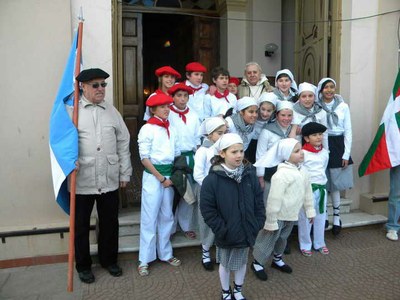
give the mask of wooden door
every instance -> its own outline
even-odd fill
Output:
[[[296,21],[300,21],[296,25],[296,36],[295,59],[296,78],[297,82],[302,82],[306,81],[315,84],[317,84],[320,79],[327,76],[328,62],[328,42],[329,26],[328,22],[323,22],[328,20],[329,0],[296,0]]]
[[[219,65],[219,23],[217,19],[213,19],[198,17],[194,17],[193,32],[193,47],[194,61],[197,61],[201,63],[207,68],[207,72],[204,77],[203,81],[209,84],[212,83],[210,73],[211,69]]]
[[[118,31],[119,39],[117,43],[117,55],[116,80],[114,94],[117,99],[116,102],[130,133],[131,141],[131,157],[133,169],[133,174],[131,178],[131,182],[125,190],[120,194],[121,198],[122,207],[129,207],[139,205],[140,201],[141,181],[142,165],[139,158],[137,140],[138,133],[143,121],[144,106],[143,87],[143,70],[142,47],[142,14],[133,12],[120,12],[120,19]]]

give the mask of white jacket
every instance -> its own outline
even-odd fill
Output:
[[[313,218],[316,214],[314,207],[313,195],[311,185],[307,171],[303,168],[298,169],[297,167],[289,163],[282,163],[278,165],[277,172],[271,177],[271,186],[267,201],[266,212],[266,221],[264,227],[265,230],[273,231],[278,229],[278,220],[285,221],[297,221],[300,210],[303,206],[308,218]]]

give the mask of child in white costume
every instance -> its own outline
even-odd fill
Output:
[[[352,168],[353,162],[350,155],[352,144],[352,131],[350,110],[348,104],[346,104],[341,96],[335,93],[336,87],[336,82],[331,78],[322,78],[318,84],[317,93],[321,107],[327,114],[327,128],[329,148],[328,177],[328,185],[327,187],[332,199],[333,213],[333,220],[332,233],[337,236],[341,231],[340,208],[340,191],[348,189],[353,186],[353,175]]]
[[[267,275],[264,269],[264,265],[272,254],[274,255],[271,267],[275,268],[286,273],[292,273],[292,268],[283,262],[282,255],[286,245],[287,239],[291,231],[295,221],[297,221],[300,209],[304,207],[307,217],[311,222],[315,215],[312,192],[308,174],[300,164],[303,160],[303,154],[300,143],[296,139],[288,138],[280,141],[276,144],[260,159],[254,165],[258,167],[270,167],[279,163],[276,173],[272,176],[271,185],[266,208],[266,218],[264,229],[259,232],[253,250],[254,260],[251,267],[258,279],[263,280],[267,280]]]
[[[164,94],[168,95],[168,89],[174,85],[176,81],[177,80],[181,78],[181,76],[178,71],[169,66],[164,66],[155,70],[155,75],[157,76],[159,85],[157,90],[148,97],[148,99],[157,94]],[[146,107],[146,108],[143,120],[146,121],[151,117],[150,110],[149,112],[149,107]]]
[[[229,110],[236,110],[237,99],[235,95],[229,92],[228,88],[229,76],[229,71],[221,67],[217,67],[212,69],[211,74],[213,82],[216,86],[216,90],[213,95],[207,94],[204,99],[204,113],[206,118],[211,117],[219,116],[224,117]]]
[[[203,83],[204,74],[207,70],[205,66],[197,62],[192,62],[187,64],[185,68],[186,72],[186,76],[187,80],[186,80],[185,84],[191,88],[193,92],[189,97],[188,106],[194,110],[197,114],[201,123],[205,117],[204,110],[204,100],[207,90],[208,92],[209,86],[205,83]]]
[[[256,160],[258,160],[276,143],[280,140],[288,137],[291,131],[291,124],[293,117],[293,104],[288,101],[277,101],[277,107],[276,118],[274,122],[266,124],[263,128],[258,138],[256,154]],[[266,201],[268,194],[270,185],[271,175],[275,172],[276,166],[269,168],[257,167],[257,174],[261,186],[264,190],[264,200]]]
[[[237,133],[242,138],[243,142],[244,150],[246,151],[255,133],[255,123],[257,119],[258,113],[258,107],[257,103],[255,99],[250,97],[244,97],[238,100],[236,110],[237,112],[230,116],[225,119],[227,123],[229,133]]]
[[[329,250],[326,246],[324,239],[326,212],[327,196],[326,186],[327,180],[326,173],[326,168],[328,164],[329,156],[329,152],[322,146],[323,138],[323,134],[327,129],[324,125],[314,122],[310,122],[302,127],[302,134],[306,143],[303,145],[304,159],[303,167],[306,168],[309,174],[314,198],[314,207],[316,211],[313,226],[309,223],[303,208],[299,213],[298,228],[298,235],[300,250],[304,256],[312,256],[312,246],[316,250],[323,254],[329,254]],[[311,226],[313,230],[312,234],[313,238],[311,238]]]
[[[141,276],[149,275],[148,264],[157,258],[168,263],[173,266],[179,266],[182,262],[173,256],[172,246],[170,240],[171,231],[174,223],[174,219],[172,211],[173,198],[174,192],[172,186],[172,182],[169,178],[171,174],[174,158],[180,154],[178,146],[175,132],[169,125],[168,117],[169,111],[169,107],[172,102],[172,98],[164,94],[160,94],[152,97],[146,101],[146,105],[150,108],[150,112],[154,115],[148,121],[140,130],[138,137],[139,152],[142,163],[145,168],[143,173],[141,205],[140,237],[139,260],[139,264],[138,271]]]
[[[293,137],[295,136],[301,143],[301,127],[310,122],[316,122],[321,124],[327,127],[326,113],[316,101],[316,87],[310,83],[304,82],[299,85],[298,95],[299,94],[298,100],[293,106],[293,114],[292,129]],[[327,150],[329,150],[328,143],[328,134],[324,132],[323,139],[323,147]]]
[[[194,166],[194,154],[200,144],[200,139],[199,130],[200,124],[198,116],[192,109],[187,106],[189,95],[193,93],[191,88],[182,83],[179,83],[170,88],[168,92],[173,98],[174,103],[170,107],[170,113],[168,118],[170,122],[171,127],[175,129],[180,150],[182,155],[186,156],[188,166],[193,170]],[[191,224],[194,206],[189,204],[181,197],[175,212],[175,224],[172,232],[175,233],[176,229],[177,222],[188,239],[195,239],[196,235],[192,228]]]
[[[214,156],[214,149],[213,144],[225,133],[226,129],[225,121],[219,117],[213,117],[204,120],[200,128],[200,132],[205,137],[201,147],[196,151],[195,158],[195,162],[193,176],[198,185],[196,196],[197,196],[198,204],[200,203],[200,189],[204,179],[208,175],[211,165],[211,160]],[[209,251],[214,242],[214,235],[209,227],[205,223],[200,211],[198,209],[198,218],[200,237],[202,244],[202,264],[206,271],[212,271],[214,268]]]
[[[278,71],[277,72],[275,78],[275,87],[273,91],[273,93],[277,96],[279,100],[284,101],[290,101],[294,104],[297,100],[298,94],[298,89],[297,84],[291,71],[287,69],[283,69]]]

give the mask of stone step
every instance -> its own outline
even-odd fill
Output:
[[[358,210],[354,210],[347,214],[341,215],[342,225],[343,228],[349,228],[363,226],[386,223],[387,217],[377,214],[372,215]],[[126,253],[137,252],[139,249],[139,235],[132,235],[120,236],[119,241],[119,253]],[[177,232],[172,238],[171,240],[173,248],[179,248],[195,246],[199,246],[201,243],[199,239],[191,240],[187,239],[182,232]],[[90,244],[91,255],[97,255],[97,244]],[[332,227],[332,217],[329,217],[330,224],[327,230],[330,230]]]
[[[371,214],[358,210],[354,210],[350,212],[351,213],[341,215],[342,224],[342,228],[348,228],[364,226],[377,224],[381,224],[386,223],[387,219],[387,217],[377,214]],[[330,224],[327,230],[330,230],[332,227],[332,222],[333,218],[329,217]]]
[[[133,235],[129,236],[123,236],[119,238],[119,253],[123,253],[138,252],[139,250],[139,235]],[[173,248],[180,248],[196,246],[202,245],[199,239],[189,240],[191,239],[186,238],[182,232],[177,232],[172,238],[171,242]],[[90,251],[92,255],[97,255],[97,244],[90,244]],[[199,236],[198,234],[197,232],[197,236]]]
[[[120,213],[119,218],[119,224],[120,226],[119,235],[121,237],[140,235],[140,211],[136,210],[127,210]],[[341,198],[341,209],[340,211],[342,215],[350,213],[350,209],[352,201],[349,199]],[[331,216],[333,215],[333,210],[331,202],[329,196],[327,205],[328,215]]]
[[[352,200],[351,199],[341,198],[340,209],[340,214],[346,214],[350,213],[351,209]],[[327,209],[329,217],[333,215],[333,210],[331,198],[332,197],[328,196]]]

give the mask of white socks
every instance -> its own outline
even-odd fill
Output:
[[[340,191],[333,191],[335,192],[331,192],[332,203],[333,211],[333,225],[340,226]]]
[[[202,245],[202,259],[203,263],[206,263],[211,262],[210,252],[209,251],[210,247],[205,245]]]
[[[219,267],[219,275],[222,289],[226,291],[227,289],[228,291],[230,287],[229,283],[230,275],[230,271],[228,270],[220,264]]]
[[[285,265],[284,261],[282,259],[282,255],[280,254],[274,254],[273,261],[277,266],[281,267]]]

